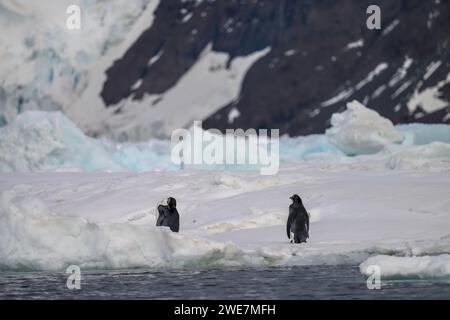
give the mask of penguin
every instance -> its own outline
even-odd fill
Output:
[[[304,206],[300,197],[296,194],[291,197],[292,203],[289,207],[289,216],[287,222],[287,235],[291,242],[298,243],[306,243],[309,236],[309,215]]]
[[[176,208],[176,198],[169,197],[169,198],[162,200],[159,204],[157,208],[159,214],[157,219],[156,226],[164,226],[169,227],[172,232],[179,232],[179,216],[178,212]]]

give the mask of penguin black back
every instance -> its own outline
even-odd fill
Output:
[[[170,197],[164,200],[157,206],[158,212],[158,218],[155,226],[165,226],[169,227],[171,231],[175,232],[179,232],[179,214],[176,207],[177,203],[175,198]]]
[[[309,237],[309,215],[304,206],[300,197],[296,194],[289,198],[292,200],[292,204],[289,207],[289,215],[286,228],[288,238],[292,241],[296,243],[306,243],[306,241]],[[293,238],[291,240],[291,233]]]

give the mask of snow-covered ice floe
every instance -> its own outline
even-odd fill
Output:
[[[379,255],[368,259],[360,265],[361,272],[365,274],[370,275],[367,271],[369,267],[374,265],[379,267],[380,273],[382,279],[392,279],[415,278],[425,279],[436,278],[450,278],[450,254],[441,254],[443,255],[429,256],[411,256],[403,257],[383,255]]]
[[[18,204],[12,203],[11,194],[7,192],[2,195],[0,207],[0,228],[1,232],[0,257],[0,268],[26,270],[30,269],[47,270],[59,270],[71,264],[76,264],[84,268],[111,268],[156,267],[160,268],[169,267],[185,267],[191,265],[201,266],[218,264],[225,265],[232,265],[234,261],[245,262],[245,257],[241,257],[240,250],[235,246],[229,243],[214,242],[195,237],[172,233],[168,230],[157,230],[151,226],[141,226],[128,223],[100,223],[92,222],[82,217],[70,216],[59,216],[45,212],[45,205],[37,199],[28,199]]]
[[[0,268],[4,270],[60,270],[72,264],[85,268],[192,268],[242,266],[270,266],[336,264],[359,264],[374,255],[419,256],[446,254],[450,251],[450,203],[448,196],[450,189],[450,176],[432,172],[398,172],[380,171],[372,172],[343,168],[339,170],[328,170],[326,165],[298,164],[284,167],[277,176],[263,177],[256,172],[213,172],[200,171],[128,173],[1,173],[0,178]],[[289,195],[299,193],[311,215],[311,239],[307,245],[290,245],[285,232],[285,223],[290,202]],[[171,195],[177,199],[181,220],[181,232],[177,234],[155,227],[156,205],[161,198]]]

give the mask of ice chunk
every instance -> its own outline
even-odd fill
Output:
[[[326,131],[326,135],[329,141],[341,150],[348,155],[372,154],[381,151],[386,144],[395,143],[401,143],[404,139],[403,135],[395,129],[391,121],[381,116],[375,111],[367,108],[356,100],[347,104],[347,110],[341,113],[334,113],[331,119],[332,127]]]
[[[420,256],[404,257],[381,255],[369,258],[360,265],[360,270],[363,274],[370,275],[367,271],[369,266],[374,265],[379,266],[381,273],[381,279],[392,278],[431,278],[450,277],[450,254],[441,254],[443,255],[431,256]]]

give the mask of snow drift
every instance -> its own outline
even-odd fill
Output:
[[[401,143],[404,139],[403,135],[395,129],[391,121],[382,117],[375,111],[367,108],[356,100],[347,104],[347,110],[342,113],[333,114],[331,121],[332,127],[326,131],[326,135],[331,143],[348,155],[371,154],[381,151],[386,144],[395,143]]]

